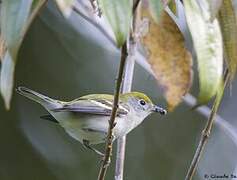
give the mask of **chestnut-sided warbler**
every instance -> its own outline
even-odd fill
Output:
[[[65,102],[53,99],[24,87],[19,87],[15,90],[20,94],[29,98],[30,99],[39,103],[51,114],[43,117],[44,118],[59,123],[65,130],[69,135],[77,140],[82,143],[85,147],[90,149],[94,151],[99,154],[101,154],[100,152],[91,146],[91,145],[105,142],[106,140],[109,123],[108,121],[112,110],[113,104],[113,95],[105,94],[94,94],[83,96],[79,98],[69,102]],[[154,112],[158,112],[163,115],[166,114],[166,110],[160,107],[153,104],[149,97],[142,93],[138,92],[132,92],[128,93],[122,94],[121,93],[118,106],[117,115],[115,121],[116,124],[113,131],[113,139],[124,136],[137,126],[150,114]]]

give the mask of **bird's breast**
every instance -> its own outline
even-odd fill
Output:
[[[60,125],[64,128],[67,133],[75,139],[81,142],[82,144],[83,140],[87,140],[92,144],[97,144],[105,142],[109,125],[109,121],[110,117],[109,116],[93,115],[79,114],[67,112],[59,112],[52,114],[59,122]],[[119,137],[121,137],[125,135],[138,125],[141,121],[135,116],[125,115],[127,116],[120,116],[115,118],[116,125],[113,131],[113,134],[115,139]]]

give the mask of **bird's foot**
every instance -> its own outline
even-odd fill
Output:
[[[90,146],[90,144],[88,140],[83,139],[83,144],[85,148],[86,146],[86,148],[91,150],[100,156],[104,157],[105,156],[104,153],[103,153],[96,149]]]
[[[101,163],[104,163],[103,167],[106,168],[110,165],[111,161],[111,160],[110,156],[106,162],[105,156],[106,155],[104,155],[101,160]]]

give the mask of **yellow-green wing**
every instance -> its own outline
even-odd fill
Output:
[[[58,112],[72,112],[79,113],[92,114],[99,115],[110,116],[112,111],[113,103],[113,96],[111,95],[106,95],[101,94],[97,95],[90,95],[84,96],[80,98],[64,104],[63,107],[54,109],[51,109],[51,111]],[[119,103],[119,106],[117,112],[117,116],[126,115],[129,111],[129,107],[123,104]]]

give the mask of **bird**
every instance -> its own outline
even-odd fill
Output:
[[[41,116],[41,118],[49,120],[59,124],[70,136],[81,143],[87,148],[102,156],[105,155],[104,154],[92,146],[94,145],[106,142],[109,125],[109,119],[112,111],[114,96],[109,94],[92,94],[83,96],[68,102],[56,100],[25,87],[16,87],[16,91],[20,94],[42,105],[49,113],[47,116]],[[143,122],[144,119],[149,115],[155,112],[165,115],[168,112],[163,108],[152,103],[151,99],[143,93],[139,92],[130,92],[128,93],[120,94],[119,99],[117,113],[115,119],[116,124],[113,130],[113,141],[118,138],[127,134],[136,127]]]

